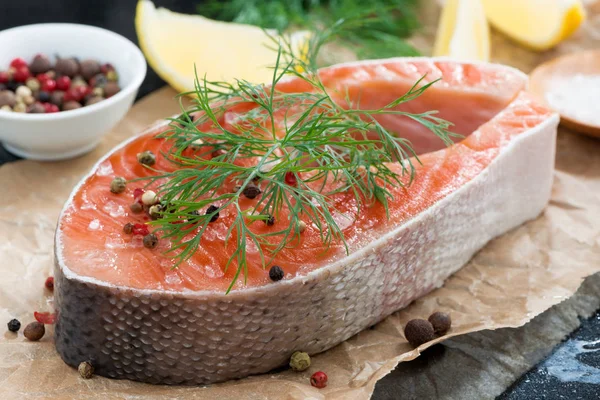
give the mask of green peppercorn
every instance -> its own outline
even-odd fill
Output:
[[[149,207],[148,212],[149,216],[154,220],[158,219],[162,216],[162,212],[164,207],[160,204],[156,204]]]
[[[109,81],[117,81],[119,77],[118,76],[117,72],[114,70],[109,70],[108,72],[107,70],[106,76]]]
[[[307,224],[303,221],[299,221],[298,225],[298,229],[300,233],[304,232],[306,229],[307,228]]]
[[[139,163],[143,165],[150,166],[154,165],[156,161],[156,157],[153,152],[149,151],[145,151],[137,154],[137,159]]]
[[[26,86],[33,92],[39,91],[40,87],[40,82],[35,78],[28,78],[26,82]]]
[[[305,371],[309,368],[311,364],[311,360],[308,354],[304,352],[296,351],[291,356],[289,364],[292,370],[299,372]]]
[[[81,362],[78,367],[78,371],[80,375],[83,379],[88,379],[92,378],[94,373],[94,369],[93,365],[89,362],[85,361],[87,362]]]
[[[126,180],[122,177],[115,177],[111,182],[110,187],[110,191],[113,193],[118,194],[124,192],[126,188]]]
[[[158,238],[155,234],[151,233],[146,235],[143,238],[143,243],[146,248],[153,249],[158,245]]]

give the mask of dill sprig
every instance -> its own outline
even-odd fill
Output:
[[[361,20],[351,29],[346,29],[337,36],[338,44],[350,48],[361,59],[419,55],[418,51],[405,40],[419,27],[417,12],[418,0],[246,0],[208,0],[197,7],[199,13],[208,17],[222,20],[254,25],[261,27],[284,31],[288,29],[306,29],[313,30],[331,26],[338,20]]]
[[[205,214],[204,210],[215,203],[221,210],[230,209],[234,218],[225,235],[225,246],[233,246],[234,251],[225,268],[236,268],[228,293],[242,275],[246,280],[248,269],[247,249],[250,245],[258,250],[263,268],[270,264],[279,251],[296,243],[300,236],[300,216],[317,227],[325,250],[334,242],[343,243],[348,252],[343,232],[336,219],[340,213],[335,204],[335,193],[352,193],[359,206],[375,202],[382,203],[386,210],[393,199],[390,189],[411,183],[415,173],[414,160],[419,160],[409,141],[379,124],[375,117],[382,114],[393,114],[407,117],[423,125],[447,144],[451,143],[450,123],[435,116],[435,111],[413,114],[397,110],[397,106],[417,98],[434,83],[416,82],[408,92],[384,107],[377,109],[362,109],[345,94],[335,93],[325,87],[317,72],[316,61],[320,47],[341,30],[344,23],[340,22],[311,38],[308,47],[300,56],[288,38],[279,39],[271,37],[279,52],[270,84],[265,86],[239,80],[233,84],[196,78],[195,91],[184,96],[194,95],[194,106],[172,120],[171,129],[159,135],[172,144],[164,156],[179,167],[171,172],[159,172],[148,178],[158,184],[163,206],[162,217],[152,223],[173,243],[168,253],[176,259],[176,266],[194,255],[214,213]],[[311,89],[300,93],[289,93],[278,90],[278,83],[290,76],[300,79]],[[253,229],[253,225],[272,217],[283,218],[282,210],[288,210],[285,228],[268,231]],[[244,188],[257,180],[263,193],[250,208],[241,206]],[[253,104],[249,112],[237,114],[238,119],[233,128],[220,122],[225,111],[235,106]],[[189,147],[200,142],[204,148],[190,155]],[[238,183],[237,189],[229,192],[221,189],[232,182]],[[401,173],[389,164],[400,162]],[[193,123],[190,112],[197,116]],[[213,156],[215,150],[225,150]]]

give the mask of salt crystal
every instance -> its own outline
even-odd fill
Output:
[[[97,219],[93,219],[89,224],[88,226],[88,230],[97,230],[101,228],[101,225],[99,220]]]
[[[114,218],[122,216],[126,215],[125,214],[125,208],[120,205],[112,201],[109,201],[104,205],[103,209],[104,211],[109,213],[110,216]]]
[[[111,162],[107,160],[107,161],[104,162],[100,164],[97,170],[96,175],[101,176],[107,176],[113,174],[113,171]]]
[[[585,124],[600,126],[600,75],[593,75],[577,74],[567,78],[558,79],[550,84],[546,95],[546,99],[551,107],[562,114]]]

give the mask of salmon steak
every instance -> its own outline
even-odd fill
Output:
[[[172,143],[163,135],[173,123],[161,122],[121,144],[100,160],[75,188],[60,214],[55,241],[55,303],[57,314],[55,337],[56,349],[66,363],[74,367],[89,360],[101,376],[162,384],[208,384],[263,373],[286,364],[295,350],[318,354],[344,341],[442,285],[490,240],[538,216],[548,203],[552,186],[558,116],[526,94],[527,76],[516,69],[500,65],[427,58],[398,58],[340,64],[318,70],[319,77],[327,91],[344,94],[344,99],[367,109],[383,108],[411,89],[419,79],[434,83],[418,97],[394,106],[400,111],[415,113],[437,110],[439,117],[454,124],[451,130],[460,136],[445,144],[421,124],[403,114],[377,115],[377,123],[409,140],[413,146],[414,176],[409,183],[388,188],[391,196],[386,209],[382,203],[360,204],[360,199],[342,190],[328,195],[345,242],[335,238],[325,247],[318,227],[307,218],[294,246],[285,246],[265,264],[253,243],[246,244],[244,277],[236,280],[235,249],[227,239],[228,230],[238,214],[232,207],[224,207],[203,233],[196,250],[176,266],[167,252],[172,244],[157,231],[158,243],[148,247],[144,235],[155,229],[146,213],[134,213],[130,206],[140,191],[158,190],[159,181],[139,181],[158,172],[182,169],[165,156]],[[275,221],[251,224],[256,233],[285,228],[291,216],[285,206]],[[276,84],[276,89],[285,92],[310,91],[303,80],[293,76]],[[240,104],[226,108],[220,119],[226,124],[253,109]],[[139,164],[138,154],[150,151],[157,157],[151,169]],[[110,191],[114,177],[123,177],[128,183],[118,194]],[[227,181],[213,194],[231,193],[235,181]],[[401,173],[404,162],[386,162],[389,170]],[[239,199],[242,207],[252,207],[261,197]],[[274,114],[273,124],[290,124],[279,112]],[[273,279],[271,265],[280,266],[281,276]],[[134,223],[133,233],[124,233],[124,225]]]

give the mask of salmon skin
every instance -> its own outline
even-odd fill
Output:
[[[206,231],[196,255],[175,269],[163,252],[144,248],[138,238],[122,234],[125,222],[143,222],[143,217],[129,212],[133,188],[129,183],[126,192],[115,196],[107,189],[115,175],[131,179],[151,173],[136,163],[135,154],[149,149],[158,154],[166,142],[155,135],[167,129],[165,122],[115,148],[77,185],[60,215],[55,242],[55,300],[58,316],[55,332],[56,349],[67,364],[76,366],[83,361],[91,361],[99,375],[162,384],[207,384],[262,373],[285,364],[297,349],[313,354],[325,351],[377,322],[441,285],[490,240],[539,215],[549,201],[553,172],[558,116],[523,92],[528,77],[515,69],[499,65],[421,58],[399,58],[343,64],[322,69],[319,74],[326,87],[346,92],[349,99],[360,99],[359,107],[379,108],[401,96],[424,74],[427,80],[441,79],[417,99],[402,105],[404,111],[419,112],[435,109],[465,137],[447,148],[430,133],[404,117],[384,116],[379,122],[410,139],[421,158],[411,186],[393,189],[389,218],[380,207],[366,207],[342,228],[351,252],[347,254],[334,245],[324,253],[317,231],[309,226],[298,246],[278,252],[276,262],[287,272],[283,281],[271,282],[264,267],[250,261],[247,282],[239,281],[230,293],[224,294],[234,272],[223,270],[231,251],[224,246],[222,233],[233,216],[224,211],[212,229]],[[301,80],[291,79],[277,85],[281,91],[305,90]],[[350,211],[355,205],[341,193],[338,206]],[[159,158],[157,168],[174,168]]]

